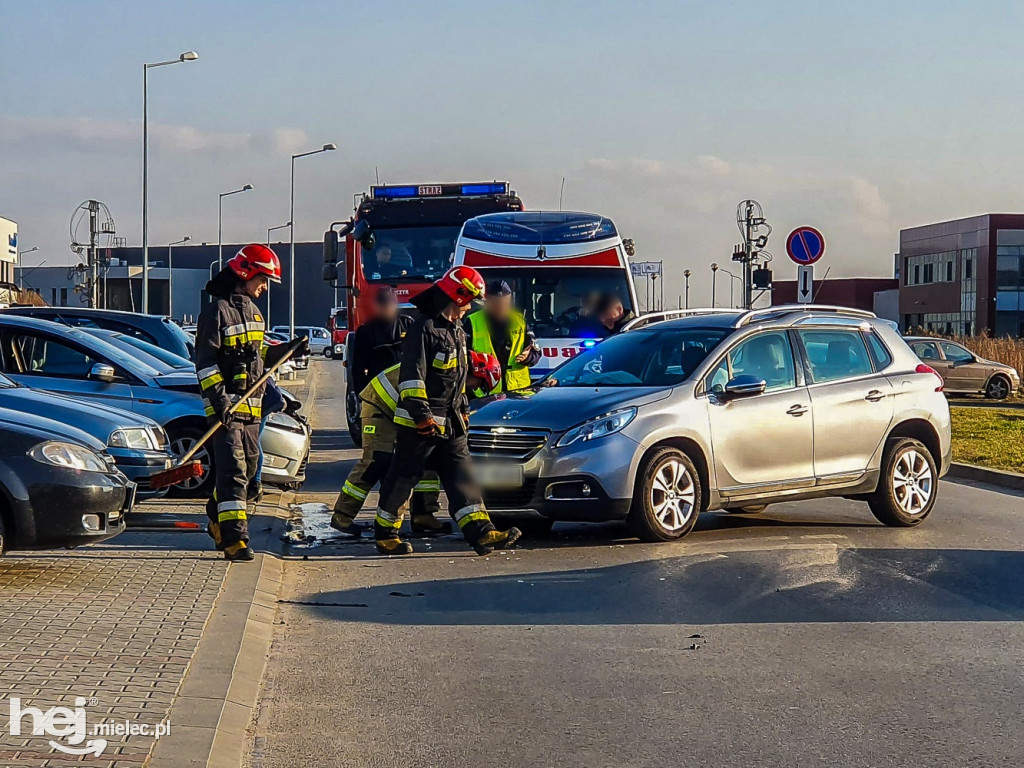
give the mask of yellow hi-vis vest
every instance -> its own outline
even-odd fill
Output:
[[[472,332],[472,350],[481,353],[495,355],[505,372],[504,378],[509,390],[516,390],[529,387],[531,383],[528,367],[515,362],[516,357],[523,352],[526,335],[526,325],[522,314],[514,310],[510,318],[509,331],[511,339],[511,348],[508,360],[504,362],[495,352],[491,339],[484,310],[478,310],[469,316]],[[501,381],[488,393],[477,391],[478,396],[503,392]]]

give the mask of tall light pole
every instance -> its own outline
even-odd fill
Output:
[[[691,275],[691,270],[685,269],[683,275],[684,273],[685,285],[685,308],[688,309],[689,307],[689,279]]]
[[[243,187],[227,192],[219,194],[218,209],[218,259],[219,269],[223,269],[222,248],[222,203],[224,197],[248,191],[253,189],[253,185],[246,183]]]
[[[736,280],[742,283],[742,278],[724,268],[720,269],[731,278],[730,285],[730,307],[735,308],[734,293],[734,285]]]
[[[173,246],[183,244],[191,240],[191,236],[186,236],[182,239],[168,244],[168,315],[173,318],[173,267],[172,252]]]
[[[18,266],[20,270],[19,285],[19,291],[24,291],[25,265],[19,264]],[[30,273],[47,263],[47,260],[44,260],[37,264],[27,271]],[[33,248],[19,253],[19,258],[22,253],[28,253],[39,249],[35,247]]]
[[[149,266],[148,253],[148,73],[149,69],[178,63],[197,60],[200,55],[192,49],[181,54],[177,59],[154,63],[144,63],[143,110],[143,185],[142,218],[143,279],[142,313],[148,313]]]
[[[711,263],[712,277],[712,308],[716,307],[716,278],[719,267],[717,263]]]
[[[289,282],[289,337],[294,339],[295,271],[294,205],[295,199],[295,159],[337,149],[335,143],[326,143],[320,149],[291,155],[290,195],[290,259]]]
[[[272,328],[271,317],[271,291],[273,283],[272,281],[268,281],[266,293],[267,299],[266,322],[265,324],[267,328]],[[289,220],[286,224],[268,228],[267,233],[267,246],[269,249],[271,242],[271,233],[276,230],[291,227],[291,223]]]

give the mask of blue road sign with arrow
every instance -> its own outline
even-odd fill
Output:
[[[788,237],[786,246],[788,255],[793,262],[799,265],[811,265],[818,261],[823,255],[825,251],[825,240],[822,234],[816,228],[806,226],[796,228]]]

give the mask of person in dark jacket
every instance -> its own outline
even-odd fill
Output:
[[[227,559],[233,561],[251,561],[254,555],[248,546],[247,509],[249,482],[255,477],[259,450],[258,441],[264,386],[242,400],[242,396],[264,372],[264,319],[253,301],[266,290],[269,280],[280,282],[281,268],[276,254],[265,246],[256,244],[243,247],[205,287],[212,301],[202,310],[197,324],[194,360],[207,417],[211,424],[219,420],[224,426],[211,438],[216,477],[213,498],[207,503],[208,531]],[[268,363],[273,364],[277,355],[267,352]],[[241,401],[239,407],[231,414],[230,408]],[[278,345],[283,354],[288,345]]]
[[[611,336],[619,333],[628,322],[636,318],[635,314],[630,310],[625,309],[621,299],[617,294],[609,293],[601,297],[594,309],[594,313],[603,328],[604,337]]]
[[[412,321],[411,317],[399,313],[395,291],[390,285],[379,288],[373,300],[373,317],[354,332],[351,364],[353,391],[359,393],[382,371],[400,362],[402,342]]]
[[[436,470],[449,502],[450,514],[478,555],[512,546],[520,537],[520,530],[496,531],[485,508],[480,490],[471,475],[467,436],[470,406],[465,390],[469,366],[465,333],[460,322],[473,300],[485,296],[484,280],[474,268],[456,265],[439,280],[412,300],[422,314],[410,328],[403,346],[397,391],[399,397],[393,420],[397,426],[394,456],[381,485],[374,528],[377,550],[383,554],[410,554],[414,548],[399,537],[405,502],[427,468]]]
[[[464,325],[468,336],[468,345],[471,350],[497,357],[502,367],[502,376],[498,385],[488,392],[476,391],[478,396],[522,389],[531,386],[529,368],[537,363],[542,355],[540,348],[535,344],[536,338],[527,324],[523,314],[513,307],[511,287],[503,280],[495,280],[488,285],[484,308],[469,314]]]

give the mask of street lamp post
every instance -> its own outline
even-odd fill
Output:
[[[730,307],[735,307],[734,296],[734,286],[736,281],[742,282],[741,278],[728,270],[724,268],[720,269],[731,278],[730,285]]]
[[[142,312],[148,313],[149,264],[148,255],[148,69],[189,61],[197,60],[200,56],[195,51],[190,50],[181,54],[177,59],[154,63],[144,63],[143,110],[143,189],[142,214],[143,283]]]
[[[26,254],[38,251],[39,247],[34,245],[33,247],[22,251],[18,251],[17,257],[18,257],[16,267],[20,269],[21,273],[21,281],[19,284],[19,291],[24,289],[23,281],[24,277],[24,266],[21,261],[21,257]]]
[[[711,263],[712,277],[712,308],[716,307],[716,278],[719,267],[717,263]]]
[[[245,184],[242,188],[219,194],[218,209],[218,259],[219,269],[223,269],[222,248],[222,203],[224,197],[248,191],[253,189],[253,185],[249,184]]]
[[[173,261],[172,252],[173,246],[183,244],[191,240],[191,236],[186,236],[182,239],[168,244],[168,315],[173,318]]]
[[[684,270],[685,290],[684,292],[685,296],[685,308],[688,309],[689,307],[689,279],[691,275],[691,270],[688,269]]]
[[[273,283],[272,281],[268,281],[266,293],[267,299],[266,321],[265,325],[269,328],[272,328],[271,319],[271,291]],[[292,227],[290,221],[285,224],[268,228],[267,233],[267,246],[269,249],[271,242],[271,233],[276,230]]]
[[[289,337],[294,338],[295,333],[294,329],[295,281],[295,239],[294,235],[295,169],[295,159],[337,149],[334,143],[323,144],[321,149],[291,155],[290,196],[290,219],[289,223],[290,233],[290,258],[289,281]]]

